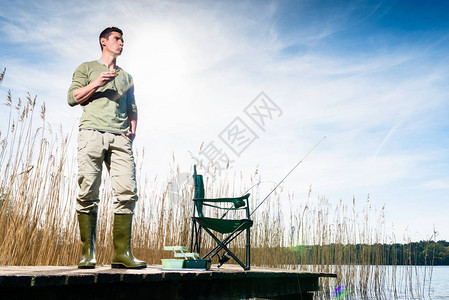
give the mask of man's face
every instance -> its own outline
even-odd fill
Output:
[[[109,35],[108,39],[102,38],[101,40],[103,47],[103,51],[107,51],[117,56],[119,56],[122,52],[123,48],[123,44],[124,42],[121,34],[117,32],[113,32]]]

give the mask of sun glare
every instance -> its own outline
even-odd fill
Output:
[[[183,105],[186,105],[185,101],[180,101],[186,97],[186,91],[189,85],[188,81],[194,65],[193,60],[188,54],[189,45],[173,30],[159,27],[155,27],[149,29],[141,30],[139,34],[128,36],[123,55],[120,59],[119,64],[123,64],[126,70],[132,74],[136,87],[135,92],[138,103],[139,110],[146,113],[149,112],[154,120],[167,118],[168,115],[173,118],[177,117],[182,119]]]
[[[188,65],[189,60],[185,52],[185,46],[179,38],[174,33],[164,29],[156,30],[147,31],[144,35],[136,37],[132,37],[132,42],[125,46],[127,65],[136,80],[142,80],[147,83],[151,82],[152,89],[164,90],[167,91],[171,86],[181,84],[178,79],[190,71]]]

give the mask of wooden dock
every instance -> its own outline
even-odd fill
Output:
[[[220,268],[212,267],[209,271],[175,270],[162,270],[160,265],[150,265],[147,269],[137,270],[113,269],[109,266],[98,266],[94,269],[86,270],[79,269],[75,266],[35,266],[31,267],[11,266],[0,266],[0,299],[193,299],[241,299],[254,298],[277,299],[312,299],[314,291],[319,291],[319,277],[336,277],[336,274],[326,273],[315,273],[277,269],[252,267],[250,271],[244,271],[241,267],[228,264]]]

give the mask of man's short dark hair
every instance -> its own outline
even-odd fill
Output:
[[[101,43],[101,39],[103,38],[108,39],[110,35],[112,32],[116,32],[122,35],[124,35],[123,34],[122,30],[117,27],[109,27],[105,29],[100,33],[99,40],[101,49],[103,52],[103,45]]]

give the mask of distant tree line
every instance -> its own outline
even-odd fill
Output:
[[[297,246],[286,249],[291,260],[293,257],[296,264],[350,264],[395,265],[449,265],[449,242],[441,240],[436,242],[432,241],[427,241],[413,242],[406,244],[375,244],[371,245],[365,244],[358,244],[354,245],[350,244],[331,244],[319,246]]]

